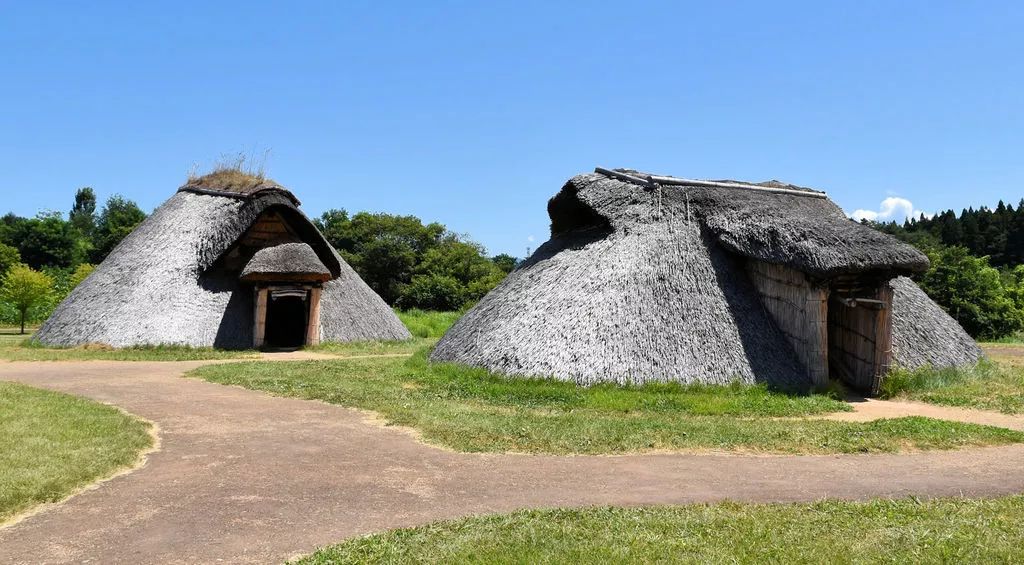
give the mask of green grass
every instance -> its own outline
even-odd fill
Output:
[[[306,349],[313,351],[344,356],[387,355],[411,354],[419,350],[433,345],[463,313],[461,312],[441,312],[412,309],[407,311],[396,310],[395,313],[412,334],[413,339],[402,341],[377,341],[342,343],[328,342]]]
[[[342,356],[407,355],[411,355],[422,348],[431,346],[438,340],[434,338],[414,338],[403,341],[373,341],[338,343],[334,342],[328,342],[305,348],[305,350]]]
[[[189,374],[217,383],[236,385],[280,395],[311,399],[376,411],[390,423],[416,428],[428,442],[467,452],[587,453],[591,454],[640,452],[656,450],[716,450],[779,453],[827,453],[892,452],[907,449],[943,449],[1024,441],[1024,434],[1003,429],[914,417],[857,423],[810,419],[784,419],[850,409],[845,403],[823,395],[795,396],[772,392],[763,387],[737,385],[722,387],[665,384],[636,387],[598,386],[583,388],[570,383],[541,379],[507,379],[482,370],[448,364],[427,364],[425,349],[408,359],[390,358],[340,360],[280,364],[244,363],[202,367]]]
[[[1024,561],[1024,497],[1017,496],[993,500],[943,499],[922,502],[912,499],[858,503],[832,501],[809,504],[744,505],[731,503],[666,507],[568,509],[522,511],[509,514],[440,522],[415,528],[395,530],[354,539],[316,552],[299,562],[308,565],[359,563],[510,563],[776,563],[1012,563]]]
[[[152,445],[148,424],[111,407],[77,397],[36,389],[13,383],[0,382],[0,523],[40,503],[59,501],[77,489],[135,463],[141,452]]]
[[[395,312],[414,337],[421,338],[440,338],[464,313],[460,311],[448,312],[425,311],[418,309],[405,310]]]
[[[1024,332],[1018,332],[1013,334],[999,338],[990,343],[994,344],[1024,344]]]
[[[186,346],[166,345],[142,346],[123,348],[113,348],[108,346],[94,345],[66,348],[44,346],[30,340],[30,336],[0,334],[0,360],[17,361],[63,361],[100,360],[123,361],[176,361],[249,358],[257,356],[255,351],[230,351],[211,348],[195,348]]]
[[[0,327],[0,360],[19,361],[108,360],[117,361],[180,361],[251,358],[258,356],[255,351],[227,351],[207,347],[197,348],[184,346],[162,345],[116,348],[100,345],[65,348],[44,346],[30,341],[31,335],[18,335],[18,328]],[[422,348],[433,345],[462,314],[462,312],[437,312],[417,310],[395,311],[413,335],[413,339],[402,341],[375,341],[344,343],[327,342],[306,350],[345,356],[381,355],[390,354],[411,354]]]
[[[912,371],[900,369],[892,371],[882,380],[881,398],[914,400],[942,405],[999,411],[1010,414],[1024,414],[1024,363],[1018,354],[1000,355],[998,348],[986,347],[992,360],[984,360],[973,368],[954,368],[936,369],[928,367]]]

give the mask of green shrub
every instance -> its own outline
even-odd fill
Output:
[[[453,277],[445,275],[431,274],[414,276],[411,283],[403,287],[397,305],[402,308],[417,308],[440,311],[458,310],[466,302],[467,298],[466,290],[463,284]]]

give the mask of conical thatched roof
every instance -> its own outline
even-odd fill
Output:
[[[848,276],[885,280],[927,269],[927,258],[910,246],[847,219],[842,210],[819,192],[775,181],[759,184],[730,181],[687,181],[665,177],[656,185],[636,171],[620,170],[605,174],[585,174],[572,178],[548,204],[553,236],[450,329],[432,353],[432,360],[467,363],[512,375],[551,376],[580,383],[666,381],[723,383],[735,380],[799,387],[808,383],[808,373],[762,303],[741,263],[747,258],[788,266],[815,279]],[[902,344],[898,359],[909,364],[965,360],[972,355],[935,355],[931,343],[903,343],[901,334],[893,342]],[[917,315],[912,323],[923,328],[957,325],[938,308]],[[907,281],[896,286],[898,300],[908,297]],[[904,332],[908,316],[902,316],[893,331]]]
[[[47,345],[70,346],[97,342],[121,347],[144,344],[177,344],[245,349],[253,345],[253,291],[238,279],[245,262],[234,266],[226,259],[238,250],[238,242],[260,218],[271,212],[288,224],[289,236],[312,251],[317,262],[329,271],[331,280],[325,284],[321,301],[321,341],[404,339],[411,336],[384,301],[366,285],[340,257],[297,207],[297,199],[279,184],[265,185],[261,178],[260,183],[237,184],[208,182],[186,184],[118,245],[101,265],[60,304],[34,337]]]

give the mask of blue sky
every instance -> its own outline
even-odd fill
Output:
[[[267,173],[296,192],[310,216],[331,208],[413,214],[470,235],[491,250],[521,256],[547,239],[546,202],[569,176],[601,166],[628,167],[695,178],[778,179],[826,190],[846,210],[936,210],[1020,200],[1024,189],[1024,3],[870,2],[559,3],[555,2],[185,2],[167,3],[5,2],[0,7],[0,168],[4,173],[0,210],[32,215],[42,209],[68,210],[75,188],[92,185],[102,199],[119,192],[150,210],[171,195],[193,165],[207,166],[225,153],[270,151]]]

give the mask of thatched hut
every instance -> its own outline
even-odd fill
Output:
[[[146,344],[177,344],[225,348],[294,347],[326,341],[385,340],[409,338],[410,334],[383,300],[346,264],[299,208],[299,201],[291,192],[272,181],[234,171],[223,171],[191,180],[124,239],[84,282],[74,289],[34,337],[43,344],[61,346],[101,343],[119,347]]]
[[[432,359],[480,366],[509,375],[550,376],[579,383],[673,381],[688,383],[766,382],[779,387],[804,388],[838,378],[863,391],[874,392],[890,366],[961,365],[976,362],[981,353],[975,342],[907,277],[928,268],[928,259],[911,246],[850,220],[823,192],[778,182],[699,181],[649,175],[633,170],[602,170],[573,177],[548,203],[552,237],[449,330],[432,353]]]

